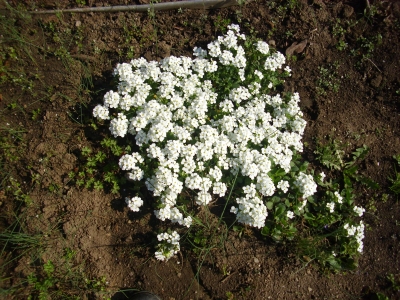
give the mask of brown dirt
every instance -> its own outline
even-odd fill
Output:
[[[394,173],[392,156],[400,153],[399,100],[400,80],[399,1],[368,1],[378,7],[378,13],[369,19],[364,17],[365,1],[314,1],[298,0],[298,8],[281,10],[277,7],[288,7],[289,1],[256,1],[245,6],[209,11],[157,12],[154,20],[146,14],[126,13],[101,13],[34,16],[32,21],[19,21],[17,25],[21,33],[48,52],[32,47],[33,60],[26,59],[25,68],[31,68],[30,75],[41,98],[10,83],[2,85],[0,109],[11,113],[2,115],[1,125],[25,129],[23,140],[16,145],[25,150],[16,163],[5,162],[17,180],[26,183],[23,188],[29,192],[33,204],[20,210],[27,220],[26,229],[31,232],[48,234],[40,259],[56,261],[67,247],[77,251],[76,264],[85,264],[85,272],[92,278],[106,276],[110,292],[126,288],[150,290],[164,299],[228,299],[228,291],[237,299],[369,299],[375,292],[383,292],[392,299],[400,299],[400,292],[391,289],[385,277],[389,274],[399,275],[400,206],[396,196],[388,192],[389,178]],[[100,102],[111,81],[111,72],[116,63],[127,61],[129,56],[159,59],[169,55],[191,55],[192,46],[207,44],[219,34],[216,23],[228,18],[235,23],[240,18],[242,26],[247,32],[253,27],[258,37],[276,44],[277,50],[284,52],[295,42],[307,41],[306,47],[289,64],[294,74],[285,84],[285,90],[300,92],[301,105],[308,123],[304,139],[308,144],[305,158],[314,163],[315,138],[323,139],[329,135],[349,143],[349,151],[366,143],[371,150],[359,171],[380,184],[379,192],[358,188],[358,202],[370,209],[364,218],[369,227],[358,269],[354,272],[326,275],[314,264],[305,264],[294,256],[287,247],[268,243],[251,230],[242,237],[231,231],[222,249],[212,249],[200,267],[196,256],[184,247],[180,255],[166,263],[153,259],[155,231],[159,224],[153,216],[149,198],[141,214],[130,214],[122,201],[125,190],[120,195],[77,188],[69,183],[68,173],[79,167],[80,161],[79,153],[84,145],[99,149],[99,135],[89,128],[92,107]],[[338,92],[328,91],[322,96],[318,91],[319,67],[331,68],[337,63],[335,79],[339,85]],[[335,47],[339,40],[332,33],[336,18],[356,23],[346,34],[347,49],[340,51]],[[2,285],[11,286],[35,268],[24,259],[16,262],[6,275],[11,278]],[[26,7],[37,7],[46,9],[76,7],[76,1],[24,0]],[[66,72],[63,57],[52,55],[61,45],[53,40],[54,32],[62,36],[69,34],[74,37],[65,46],[71,56]],[[356,41],[361,35],[371,39],[379,33],[383,43],[377,44],[367,60],[360,60],[364,50]],[[91,0],[90,5],[120,5],[134,2],[119,0],[105,1]],[[11,196],[2,200],[4,214],[10,216],[13,205]],[[40,108],[42,112],[38,120],[32,120],[30,111]],[[7,105],[16,100],[22,109],[7,110]],[[8,59],[9,68],[17,68],[18,62]],[[54,24],[55,32],[45,30],[49,24]],[[386,203],[381,200],[383,194],[390,194]],[[116,295],[111,299],[124,299],[123,295]],[[14,6],[20,1],[9,1]],[[355,56],[349,52],[355,48]]]

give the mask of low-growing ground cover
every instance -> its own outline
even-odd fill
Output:
[[[400,90],[398,37],[396,33],[400,27],[398,3],[377,2],[263,1],[225,9],[211,10],[135,13],[112,13],[29,15],[25,10],[107,5],[102,2],[62,1],[28,1],[3,5],[1,56],[1,137],[2,275],[1,292],[9,297],[92,298],[124,298],[124,293],[113,296],[118,291],[150,290],[167,299],[285,299],[399,297],[399,220],[398,192],[399,106]],[[188,111],[177,112],[182,102],[178,97],[173,98],[174,108],[159,108],[168,104],[166,89],[151,94],[164,122],[171,110],[180,128],[175,129],[174,135],[198,139],[167,137],[171,142],[163,144],[160,136],[169,123],[147,128],[136,118],[136,127],[123,137],[125,124],[115,107],[130,109],[133,100],[116,101],[111,92],[118,84],[112,73],[116,66],[143,57],[149,62],[177,56],[193,57],[194,46],[213,51],[207,45],[226,33],[228,24],[237,24],[249,43],[244,50],[258,49],[260,65],[271,71],[273,66],[266,67],[267,52],[256,40],[267,42],[270,54],[281,52],[292,76],[269,78],[270,73],[250,68],[241,75],[229,69],[218,79],[210,73],[204,79],[220,82],[234,77],[237,82],[214,85],[181,86],[182,96],[201,105],[191,88],[201,88],[215,106],[205,118]],[[293,142],[290,149],[299,152],[290,166],[281,161],[280,166],[261,176],[268,166],[257,167],[247,163],[249,153],[231,149],[225,163],[241,171],[223,170],[224,161],[210,163],[207,143],[213,135],[215,146],[227,132],[229,143],[245,139],[244,133],[228,129],[229,105],[217,106],[221,101],[231,100],[241,127],[252,122],[250,112],[260,108],[256,96],[269,105],[266,109],[282,134],[287,129],[302,133],[303,125],[291,123],[280,128],[279,110],[298,105],[307,123],[302,140],[303,151]],[[158,261],[153,254],[170,229],[180,233],[180,251],[166,261]],[[165,171],[161,154],[179,163],[175,178],[187,187],[177,199],[162,192],[178,182],[162,181]],[[181,140],[202,149],[197,155],[204,163],[193,167],[189,158],[180,159],[173,153]],[[262,149],[271,146],[271,140],[259,147],[252,136],[253,162],[262,161]],[[104,116],[105,109],[97,106],[105,100],[114,124],[109,132],[109,121],[99,122],[92,115]],[[249,200],[270,216],[264,219],[247,208]],[[154,159],[145,162],[131,153],[142,150]],[[308,186],[319,185],[319,189],[306,192],[300,180],[309,180]],[[137,184],[130,180],[154,175],[154,180]],[[165,70],[177,73],[176,65],[164,60]],[[204,120],[200,132],[189,122],[194,119]],[[165,244],[159,247],[158,259],[168,255]],[[260,127],[269,118],[260,115],[255,124]],[[199,174],[209,189],[196,185]],[[267,189],[269,177],[271,186],[282,192],[275,194]],[[117,75],[130,76],[123,64]],[[228,56],[221,63],[229,67],[229,61],[241,64]],[[307,193],[312,196],[303,212],[302,207]],[[272,100],[264,93],[287,95]],[[146,68],[143,60],[137,60],[135,67]],[[227,39],[221,44],[229,51],[231,41]],[[248,91],[233,84],[243,81]],[[294,192],[283,195],[289,183]],[[135,112],[153,113],[140,106]],[[135,139],[143,127],[147,135]],[[148,83],[155,92],[155,80]],[[193,70],[199,74],[199,61]],[[241,51],[235,45],[233,55]],[[197,58],[205,56],[198,49]],[[352,244],[348,238],[358,236]],[[351,217],[355,223],[344,222]]]

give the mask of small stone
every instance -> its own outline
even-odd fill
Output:
[[[80,22],[82,21],[77,20],[79,21],[76,21],[75,25],[76,27],[80,27],[82,23]]]
[[[378,76],[371,80],[371,85],[376,88],[378,88],[380,85],[382,81],[382,77],[383,76],[379,75]]]
[[[269,40],[268,42],[269,46],[274,47],[276,47],[276,43],[275,40]]]
[[[308,40],[303,40],[303,41],[299,43],[295,42],[289,47],[287,48],[285,54],[287,55],[285,56],[290,56],[294,54],[298,54],[302,53],[307,45]]]
[[[354,8],[353,7],[348,5],[344,5],[342,11],[342,13],[345,18],[349,18],[354,12]]]
[[[259,260],[256,256],[254,259],[254,263],[258,264],[259,262]]]
[[[311,292],[312,292],[312,288],[310,287],[308,287],[308,291]]]

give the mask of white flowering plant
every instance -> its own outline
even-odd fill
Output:
[[[193,57],[167,57],[160,61],[147,61],[143,58],[134,59],[128,63],[118,64],[114,71],[119,86],[104,95],[104,103],[94,108],[93,115],[102,122],[109,122],[109,128],[113,136],[132,148],[133,152],[123,154],[119,160],[119,168],[126,173],[126,177],[135,187],[143,185],[152,194],[151,198],[140,199],[140,193],[126,199],[127,207],[136,212],[146,203],[152,202],[155,216],[160,220],[183,230],[195,226],[197,208],[205,207],[220,199],[225,199],[225,205],[229,205],[230,211],[243,226],[259,228],[264,235],[277,241],[297,239],[301,225],[308,224],[321,232],[328,228],[335,228],[329,232],[343,232],[342,246],[332,239],[328,254],[333,257],[331,247],[335,249],[335,262],[340,261],[341,257],[350,258],[362,251],[363,225],[356,225],[352,218],[362,215],[362,209],[354,209],[348,197],[340,194],[323,183],[322,175],[315,175],[301,159],[300,154],[303,150],[302,138],[306,124],[299,106],[300,98],[298,93],[277,94],[277,89],[291,73],[291,69],[285,65],[285,56],[272,48],[265,42],[250,38],[241,33],[238,25],[228,25],[228,32],[207,45],[207,49],[194,47]],[[178,232],[158,234],[157,259],[168,260],[180,250]],[[319,184],[327,193],[318,201],[315,196]],[[338,209],[351,212],[345,216],[338,213]]]

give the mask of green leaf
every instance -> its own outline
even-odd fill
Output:
[[[32,273],[33,274],[29,274],[27,278],[29,284],[34,284],[38,281],[37,280],[36,276]]]
[[[305,213],[304,216],[305,219],[308,220],[315,220],[315,218],[313,214],[309,213]]]
[[[96,155],[95,157],[96,161],[101,162],[103,162],[106,158],[106,154],[101,151],[99,151]]]
[[[271,201],[274,203],[279,203],[281,199],[281,198],[277,196],[273,196],[272,198],[271,196]]]
[[[375,189],[379,189],[379,184],[369,178],[362,176],[360,176],[359,181],[363,184],[367,186],[368,188]]]
[[[345,169],[343,172],[347,175],[351,176],[357,173],[357,171],[358,167],[355,165],[354,165],[350,167]]]
[[[261,234],[265,236],[269,236],[270,234],[270,228],[268,226],[264,226],[261,231]]]
[[[342,267],[334,257],[331,257],[327,260],[330,265],[333,269],[338,270],[338,271],[342,269]]]
[[[272,210],[273,206],[273,202],[270,202],[270,201],[266,203],[267,209]]]
[[[300,173],[301,172],[305,172],[307,170],[309,163],[308,162],[304,162],[299,168]]]
[[[94,189],[98,190],[102,190],[103,189],[103,185],[102,182],[99,181],[95,181],[94,184]]]
[[[346,189],[349,188],[353,187],[352,186],[352,183],[350,177],[348,176],[344,173],[343,174],[344,185]]]
[[[282,233],[278,228],[274,228],[272,232],[271,237],[276,241],[280,241],[282,238]]]
[[[284,213],[286,208],[284,204],[281,203],[277,205],[275,209],[275,218],[277,218]]]
[[[94,167],[96,166],[96,162],[97,162],[95,157],[89,157],[87,160],[86,166],[90,167]]]
[[[237,232],[241,232],[243,230],[243,226],[238,225],[234,225],[233,227],[233,231]]]
[[[390,298],[389,298],[385,295],[381,293],[377,292],[379,293],[377,293],[373,296],[375,296],[375,299],[380,300],[390,300]]]
[[[252,180],[248,177],[246,177],[244,183],[245,181],[244,185],[247,186],[251,184],[252,182]]]
[[[88,156],[92,151],[91,149],[85,146],[83,147],[81,152],[83,156]]]
[[[47,275],[50,276],[54,271],[54,266],[52,262],[52,261],[49,260],[46,264],[43,265],[43,268]]]

